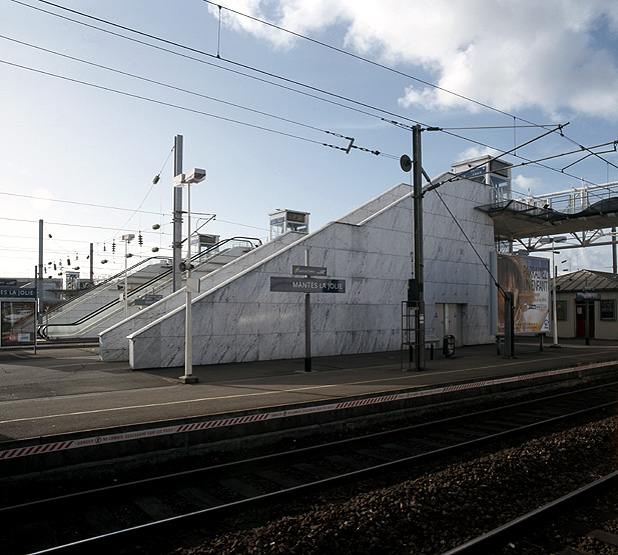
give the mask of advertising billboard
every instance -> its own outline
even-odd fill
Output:
[[[1,319],[0,326],[1,334],[0,343],[0,347],[35,345],[35,337],[36,315],[36,304],[32,301],[0,301],[0,307]]]
[[[516,334],[533,333],[544,333],[550,331],[550,280],[549,259],[524,256],[515,256],[499,254],[497,258],[498,274],[498,282],[504,291],[514,293],[514,325]],[[504,334],[505,330],[504,308],[505,304],[503,295],[498,292],[498,334]]]

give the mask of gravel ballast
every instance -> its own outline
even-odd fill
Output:
[[[332,553],[345,554],[433,555],[442,553],[607,474],[616,469],[616,438],[617,420],[613,417],[530,441],[521,445],[470,461],[459,462],[435,472],[391,486],[356,495],[344,501],[333,502],[300,510],[296,507],[294,516],[285,516],[261,526],[214,537],[196,547],[175,550],[176,555],[276,554],[303,555]]]

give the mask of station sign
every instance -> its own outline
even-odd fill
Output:
[[[298,265],[292,265],[292,274],[295,275],[318,276],[326,276],[327,272],[327,268],[325,267],[304,266]]]
[[[28,288],[24,287],[0,286],[0,297],[2,298],[19,299],[17,298],[26,299],[36,299],[36,288],[32,287]]]
[[[309,277],[281,277],[271,276],[270,281],[270,292],[291,292],[314,293],[346,293],[346,281],[337,279],[321,279]]]
[[[577,292],[576,295],[576,301],[600,301],[601,299],[601,294],[599,293],[591,292],[587,291],[589,292]]]

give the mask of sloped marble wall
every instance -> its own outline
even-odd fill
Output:
[[[327,267],[328,277],[346,280],[346,294],[312,294],[312,356],[395,350],[401,347],[401,303],[406,297],[407,278],[411,277],[412,225],[412,204],[409,185],[398,185],[359,209],[292,244],[196,297],[193,304],[193,364],[203,364],[304,357],[304,294],[270,292],[270,276],[290,276],[293,264],[304,265],[305,251],[309,251],[310,265]],[[488,342],[488,280],[483,267],[436,193],[432,190],[424,198],[426,302],[430,310],[436,302],[466,303],[468,315],[474,314],[474,320],[464,324],[467,342]],[[129,336],[130,365],[135,369],[184,365],[184,307],[180,306]],[[473,235],[479,243],[481,256],[486,257],[493,244],[493,227],[488,216],[474,208],[488,202],[490,190],[486,186],[470,181],[444,184],[438,191],[469,235]]]
[[[99,334],[99,348],[101,361],[129,361],[129,343],[128,336],[182,306],[185,300],[185,290],[182,288],[170,294],[152,305],[147,307],[126,319],[110,327]],[[273,240],[251,251],[209,274],[200,277],[200,290],[206,292],[229,279],[237,275],[280,250],[305,236],[300,233],[290,231],[277,237]]]

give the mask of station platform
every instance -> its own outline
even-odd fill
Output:
[[[193,367],[193,375],[200,380],[194,384],[181,384],[178,378],[184,373],[184,368],[172,368],[134,371],[125,363],[100,362],[97,347],[44,348],[0,351],[0,452],[5,444],[72,434],[150,426],[164,423],[213,419],[218,415],[255,414],[304,407],[319,407],[329,403],[374,398],[380,396],[530,374],[555,369],[618,361],[618,341],[591,340],[588,346],[583,339],[561,341],[559,349],[546,343],[541,351],[537,338],[517,338],[514,358],[505,358],[498,354],[496,345],[469,346],[458,348],[453,356],[446,357],[438,350],[431,361],[428,353],[425,371],[408,371],[407,360],[402,366],[402,352],[394,352],[312,358],[312,372],[304,370],[304,359],[199,366]]]

